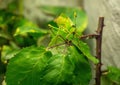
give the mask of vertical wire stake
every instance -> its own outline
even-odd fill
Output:
[[[96,66],[96,76],[95,81],[96,85],[101,85],[101,64],[102,66],[101,59],[101,54],[102,40],[102,35],[104,24],[104,17],[99,17],[99,19],[97,31],[96,31],[98,36],[96,38],[96,57],[99,61],[98,65],[97,63]]]

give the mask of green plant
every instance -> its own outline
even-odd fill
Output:
[[[99,62],[98,61],[98,60],[90,54],[87,44],[80,40],[79,39],[80,36],[85,28],[86,25],[82,26],[84,24],[77,24],[75,20],[77,20],[82,16],[77,13],[82,11],[76,8],[71,14],[73,15],[69,16],[69,18],[65,12],[58,17],[54,21],[50,22],[49,26],[51,30],[51,40],[48,46],[46,47],[37,47],[37,46],[36,42],[38,38],[48,33],[45,33],[47,32],[40,29],[34,24],[27,20],[25,18],[10,11],[5,10],[1,10],[1,25],[0,23],[1,29],[1,33],[4,33],[1,37],[7,41],[8,43],[3,42],[3,44],[1,44],[2,52],[2,61],[4,62],[8,60],[9,60],[9,62],[7,68],[6,77],[6,81],[7,85],[16,85],[20,84],[24,85],[29,84],[34,85],[45,84],[45,85],[49,84],[53,85],[54,83],[55,85],[62,84],[77,84],[75,85],[80,84],[84,85],[89,84],[89,82],[92,76],[91,73],[91,68],[89,63],[89,59],[95,63]],[[82,23],[86,23],[86,17],[82,19],[81,20]],[[11,80],[15,80],[12,83]],[[83,17],[84,15],[85,17],[84,12],[83,12]],[[35,45],[33,46],[31,48],[31,45]],[[57,45],[60,44],[62,45]]]
[[[101,42],[102,34],[100,29],[103,28],[103,22],[101,24],[101,20],[102,18],[103,21],[103,17],[100,19],[99,25],[98,27],[97,34],[83,35],[83,33],[86,27],[87,23],[87,18],[84,11],[81,9],[77,8],[55,7],[42,6],[41,9],[46,14],[56,17],[54,20],[49,22],[48,25],[50,29],[49,31],[44,30],[38,27],[37,25],[26,19],[22,16],[10,11],[6,10],[0,10],[0,36],[1,40],[0,45],[1,60],[0,64],[1,62],[4,70],[6,61],[8,61],[7,64],[6,78],[5,78],[7,85],[89,85],[90,79],[91,81],[92,75],[90,61],[95,64],[96,64],[97,69],[96,70],[96,75],[100,75],[96,77],[96,85],[100,85],[100,79],[102,75],[101,66]],[[110,81],[115,85],[119,85],[119,75],[116,75],[120,72],[118,68],[109,67],[107,72],[106,73],[102,78],[106,78],[109,82]],[[87,37],[95,37],[98,43],[97,44],[97,57],[92,56],[90,52],[90,50],[88,46],[82,39]],[[41,43],[44,39],[48,38],[45,36],[50,36],[50,41],[46,47],[37,44]],[[115,77],[112,81],[111,77]],[[3,74],[6,71],[2,71]]]
[[[91,68],[89,63],[89,59],[90,60],[97,64],[98,60],[90,54],[90,51],[88,45],[81,40],[79,38],[83,31],[77,30],[79,29],[71,19],[72,18],[65,15],[66,14],[62,14],[52,22],[49,26],[51,30],[51,40],[48,46],[48,47],[45,48],[40,46],[40,47],[33,46],[31,47],[24,48],[20,51],[9,61],[6,75],[6,79],[7,85],[20,85],[18,84],[25,85],[50,85],[74,85],[72,84],[79,85],[85,85],[89,84],[90,81],[92,76],[91,72]],[[74,18],[76,18],[77,20],[77,18],[73,13]],[[14,69],[10,68],[13,67],[14,67]],[[12,83],[11,80],[14,80]],[[80,29],[84,29],[84,26],[83,28]],[[14,72],[14,76],[13,74]]]

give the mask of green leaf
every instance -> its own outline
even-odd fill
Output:
[[[114,83],[104,76],[101,76],[101,85],[119,85]]]
[[[32,33],[37,34],[35,33],[42,35],[40,34],[45,34],[46,32],[46,31],[39,28],[38,26],[31,22],[25,19],[21,19],[21,21],[17,24],[16,28],[17,27],[15,32],[14,35],[15,36],[19,35],[23,35],[26,36],[28,32],[29,33],[31,33],[34,34]]]
[[[12,47],[5,45],[2,47],[1,58],[3,62],[12,58],[13,56],[14,58],[14,54],[15,56],[18,52],[19,53],[20,50],[16,49],[13,49]]]
[[[33,45],[36,45],[37,44],[35,39],[33,38],[35,37],[29,36],[21,36],[19,35],[14,37],[17,44],[21,47],[25,47]]]
[[[80,51],[77,47],[73,46],[70,46],[69,48],[70,52],[69,55],[71,59],[71,60],[75,66],[73,78],[73,84],[76,85],[89,85],[90,81],[92,77],[92,74],[90,64],[88,60],[86,58]]]
[[[87,44],[80,40],[79,39],[78,37],[77,39],[75,39],[73,40],[73,44],[83,53],[86,57],[94,63],[97,64],[99,62],[98,59],[91,55],[90,49],[89,48]]]
[[[48,63],[49,63],[47,67],[46,67],[44,72],[42,73],[46,75],[43,76],[43,80],[42,83],[41,81],[42,85],[63,85],[63,83],[66,84],[64,83],[68,84],[72,83],[70,80],[70,78],[72,78],[74,67],[72,63],[69,58],[69,56],[61,55],[62,54],[59,54],[55,55],[50,59]]]
[[[40,6],[40,8],[44,13],[48,15],[57,16],[61,14],[62,13],[63,13],[69,17],[77,29],[78,32],[80,33],[84,31],[87,25],[87,21],[88,23],[86,14],[83,9],[79,8],[75,8],[71,7],[73,8],[69,7],[55,6]]]
[[[51,52],[47,51],[45,51],[45,49],[41,47],[38,48],[34,47],[27,47],[29,48],[25,48],[22,50],[9,61],[7,68],[6,77],[6,81],[7,85],[41,85],[41,76],[43,75],[43,71],[47,64],[47,62],[52,55]]]
[[[24,19],[22,19],[18,22],[15,24],[16,29],[14,33],[14,37],[16,42],[17,42],[19,46],[24,47],[32,45],[36,45],[38,43],[36,42],[38,39],[39,38],[42,36],[47,35],[47,31],[39,28],[37,25],[23,18]]]
[[[108,67],[108,71],[106,75],[103,76],[108,80],[110,80],[108,81],[115,84],[113,85],[120,85],[120,69],[116,67],[110,66],[112,67]]]

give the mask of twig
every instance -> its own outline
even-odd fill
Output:
[[[96,38],[96,57],[99,61],[98,65],[97,63],[96,66],[96,76],[95,81],[96,85],[101,85],[101,77],[102,73],[101,68],[102,63],[101,62],[101,54],[102,40],[102,35],[104,24],[104,17],[99,17],[98,28],[96,32],[98,33],[96,34],[91,34],[85,35],[78,37],[81,39],[92,38]]]
[[[102,40],[102,35],[104,24],[104,17],[99,17],[99,20],[98,27],[97,31],[96,31],[99,36],[96,38],[96,57],[99,61],[98,65],[97,63],[96,66],[96,76],[95,81],[96,79],[96,85],[101,85],[101,72],[102,74],[101,69],[101,64],[102,66],[101,59],[101,54]]]
[[[92,38],[96,38],[96,37],[100,35],[98,34],[87,34],[89,35],[84,35],[80,36],[80,39]]]
[[[101,70],[101,75],[107,75],[109,72],[109,70],[103,70],[102,72]]]

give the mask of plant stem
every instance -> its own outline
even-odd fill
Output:
[[[91,38],[96,38],[96,37],[100,35],[98,34],[87,34],[89,35],[84,35],[80,36],[80,39]]]
[[[98,33],[96,34],[91,34],[80,36],[80,39],[92,38],[96,38],[96,57],[99,61],[98,65],[97,63],[96,66],[96,72],[95,85],[101,85],[101,77],[102,73],[101,68],[102,63],[101,62],[101,54],[102,40],[102,35],[104,24],[104,17],[99,17],[98,28],[96,32]]]
[[[96,85],[101,85],[101,72],[102,74],[101,69],[101,64],[102,66],[101,59],[101,54],[102,40],[102,35],[104,24],[104,17],[100,17],[99,20],[98,26],[97,33],[99,36],[96,37],[96,57],[99,61],[98,65],[97,63],[96,66],[96,76],[95,81],[96,79],[95,83],[96,81]]]

